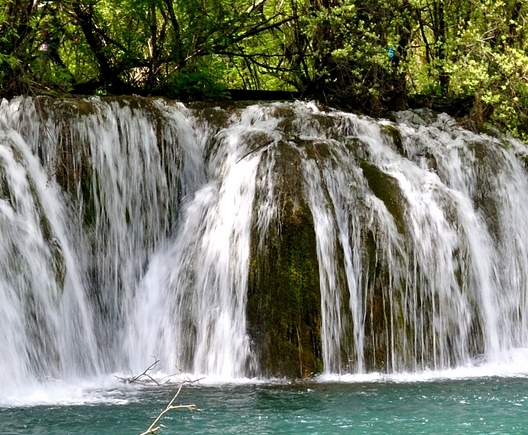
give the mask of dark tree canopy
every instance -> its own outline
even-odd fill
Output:
[[[163,95],[180,99],[221,98],[228,96],[227,89],[293,91],[326,104],[376,115],[417,104],[464,110],[470,113],[474,124],[481,128],[488,121],[523,138],[528,135],[528,39],[526,32],[528,1],[518,0],[249,0],[0,0],[0,94],[7,97],[20,94],[116,94]]]

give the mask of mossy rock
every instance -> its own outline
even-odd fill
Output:
[[[373,233],[369,231],[363,235],[363,242],[364,250],[363,254],[365,267],[364,268],[366,289],[366,293],[364,297],[366,303],[365,308],[365,332],[364,330],[365,341],[364,356],[366,370],[383,371],[387,370],[387,355],[390,350],[388,339],[388,329],[391,325],[386,321],[390,314],[384,299],[385,275],[383,271],[383,265],[380,260],[376,239]]]
[[[354,136],[350,136],[345,138],[344,144],[347,150],[354,156],[358,159],[367,159],[369,154],[369,146],[359,138]]]
[[[304,139],[297,136],[289,137],[287,142],[293,144],[299,149],[303,149],[306,154],[307,158],[317,161],[326,159],[331,156],[331,152],[328,146],[328,143],[321,141],[316,142],[316,141],[308,139]]]
[[[390,270],[383,240],[379,241],[377,236],[371,231],[367,231],[362,235],[364,250],[363,254],[365,291],[363,296],[365,303],[364,334],[364,364],[367,371],[391,372],[395,370],[414,370],[414,366],[416,353],[413,347],[416,342],[414,324],[407,319],[405,314],[407,297],[405,291],[407,284],[403,276],[396,280]],[[420,298],[419,294],[415,297]]]
[[[239,112],[241,110],[237,106],[231,103],[217,103],[213,104],[208,102],[197,102],[188,105],[195,117],[210,126],[214,131],[218,131],[228,125],[231,117],[235,113]]]
[[[500,228],[501,228],[500,220],[502,206],[499,199],[492,194],[497,190],[493,184],[501,179],[501,172],[508,169],[501,165],[504,160],[502,156],[502,151],[499,145],[488,142],[475,142],[469,145],[469,147],[475,156],[476,173],[478,181],[476,184],[478,187],[475,191],[472,199],[476,210],[480,213],[487,225],[491,235],[498,241],[502,237]]]
[[[392,145],[397,152],[402,156],[406,156],[406,152],[404,148],[402,139],[401,134],[397,127],[391,124],[380,125],[381,135],[385,142],[387,142]]]
[[[318,131],[324,132],[324,134],[329,135],[335,139],[337,135],[336,120],[337,119],[330,116],[326,113],[314,113],[311,117],[311,123],[316,127]]]
[[[401,192],[398,182],[395,178],[384,172],[372,164],[364,160],[360,162],[360,166],[371,190],[376,197],[382,200],[394,219],[399,232],[404,234],[405,230],[405,212],[406,208],[405,199]]]
[[[247,150],[243,156],[239,159],[243,159],[248,156],[274,143],[275,139],[272,134],[264,131],[249,131],[242,134],[240,138],[240,142],[244,144]]]
[[[276,170],[278,174],[278,214],[265,235],[263,247],[260,242],[261,238],[255,228],[252,240],[247,310],[248,329],[253,345],[253,349],[260,363],[260,374],[265,376],[299,378],[303,378],[322,371],[322,355],[320,334],[321,322],[321,305],[315,233],[312,214],[302,195],[302,179],[299,152],[284,142],[278,143]]]
[[[293,108],[286,105],[276,105],[272,109],[269,114],[275,118],[279,119],[277,126],[277,130],[283,132],[285,136],[292,136],[299,133],[297,124],[298,118]]]
[[[81,116],[86,116],[96,114],[98,109],[93,103],[91,99],[81,97],[77,98],[58,98],[60,99],[44,96],[39,96],[33,100],[38,114],[43,121],[47,121],[51,115],[55,118],[70,119],[77,118]]]

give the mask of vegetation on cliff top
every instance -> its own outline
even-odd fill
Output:
[[[289,91],[331,105],[378,115],[387,111],[415,105],[425,105],[467,115],[478,129],[488,122],[525,139],[528,134],[528,38],[525,31],[528,3],[523,0],[266,0],[35,0],[0,0],[0,95],[8,97],[19,94],[119,94],[160,95],[185,99],[229,97],[228,89]]]

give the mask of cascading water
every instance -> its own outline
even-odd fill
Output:
[[[1,328],[5,337],[0,353],[0,383],[10,388],[50,378],[83,377],[118,371],[139,373],[157,357],[164,372],[185,371],[228,379],[247,376],[306,376],[313,372],[339,373],[390,372],[448,368],[483,361],[501,361],[513,349],[527,347],[528,221],[526,152],[522,144],[467,132],[445,115],[434,116],[426,111],[397,113],[394,121],[375,121],[340,112],[320,113],[313,104],[279,103],[244,108],[192,107],[147,98],[57,100],[20,98],[0,105],[0,157],[2,188],[0,202]]]
[[[227,378],[243,377],[252,365],[246,328],[245,307],[256,175],[262,150],[248,151],[244,138],[252,131],[274,130],[276,121],[258,121],[259,109],[244,114],[238,124],[216,134],[205,163],[207,176],[202,185],[184,201],[180,220],[175,234],[153,259],[137,294],[135,314],[137,321],[132,324],[131,347],[133,355],[155,355],[169,367],[174,366],[190,371]],[[143,356],[135,366],[139,369],[146,364]],[[152,323],[153,316],[159,318],[159,322]]]
[[[76,368],[85,373],[93,373],[98,370],[98,365],[93,327],[93,313],[83,292],[82,275],[78,272],[81,268],[68,235],[67,212],[64,208],[60,192],[54,182],[49,181],[38,161],[18,134],[2,125],[0,129],[0,169],[2,176],[2,197],[0,201],[0,263],[1,267],[0,292],[2,303],[0,307],[0,327],[3,337],[0,353],[0,383],[4,394],[36,379],[42,380],[59,376],[67,377],[77,375]]]

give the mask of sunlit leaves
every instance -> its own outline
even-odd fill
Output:
[[[54,0],[30,2],[19,0],[0,0],[0,91],[5,95],[28,92],[129,92],[187,97],[219,96],[225,88],[297,90],[328,103],[375,113],[405,107],[405,103],[416,96],[445,101],[475,97],[475,107],[492,122],[519,135],[528,135],[528,1],[522,0],[148,0]]]

